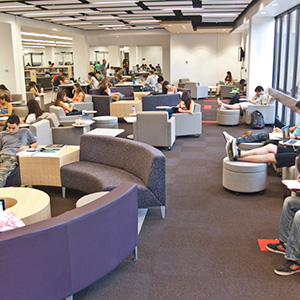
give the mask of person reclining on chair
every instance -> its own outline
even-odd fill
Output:
[[[227,155],[230,160],[235,160],[248,162],[261,163],[274,163],[277,168],[286,167],[294,165],[296,157],[300,154],[300,148],[278,146],[273,144],[268,144],[262,147],[261,147],[246,151],[240,150],[237,146],[235,137],[226,143],[226,151]],[[297,126],[290,127],[289,131],[291,132],[290,139],[300,139],[300,120]],[[300,101],[298,101],[295,106],[297,114],[300,114]]]

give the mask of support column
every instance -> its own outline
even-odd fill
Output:
[[[250,31],[249,38],[249,50],[248,63],[249,71],[248,75],[247,92],[247,97],[248,97],[254,94],[254,90],[256,86],[261,85],[266,91],[267,88],[272,86],[273,55],[274,39],[274,18],[253,17],[250,21],[249,27]]]
[[[1,46],[0,49],[1,64],[0,69],[0,83],[2,83],[13,93],[22,94],[24,99],[26,99],[25,79],[24,72],[23,59],[22,52],[21,33],[20,26],[15,22],[10,23],[0,23]]]
[[[44,66],[48,66],[48,61],[50,61],[55,64],[55,52],[54,50],[55,48],[51,46],[52,47],[47,47],[46,45],[44,53],[45,54],[43,58],[43,64]]]
[[[74,69],[74,78],[76,79],[80,76],[81,80],[88,79],[88,73],[90,72],[89,61],[89,47],[87,43],[86,38],[84,35],[75,35],[77,36],[73,36],[73,49]]]
[[[137,65],[135,64],[138,64],[139,59],[138,52],[139,54],[138,50],[138,46],[129,46],[129,69],[132,70],[133,70],[133,67]]]
[[[111,68],[111,66],[116,67],[122,67],[121,63],[120,48],[119,46],[109,46],[108,48],[109,52],[107,61],[109,64]]]

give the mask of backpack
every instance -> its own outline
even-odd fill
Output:
[[[264,117],[262,113],[256,110],[253,112],[252,112],[250,116],[251,116],[250,128],[255,129],[263,129],[265,125]]]

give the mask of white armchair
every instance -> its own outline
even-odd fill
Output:
[[[194,135],[200,136],[202,132],[202,120],[201,105],[196,103],[195,104],[194,113],[173,113],[175,114],[171,115],[175,117],[175,135],[177,136]]]
[[[92,96],[87,94],[85,94],[84,102],[76,102],[74,106],[77,110],[94,110],[92,99]]]
[[[54,143],[57,144],[76,145],[80,145],[80,136],[90,130],[90,126],[76,128],[71,126],[59,127],[59,123],[57,119],[55,114],[50,113],[47,117],[47,119],[40,120],[29,127],[29,129],[37,139],[40,145],[45,145]]]
[[[208,86],[200,86],[200,84],[196,82],[186,82],[185,84],[185,88],[190,90],[191,91],[191,95],[193,99],[206,98],[208,97]]]
[[[136,113],[136,120],[133,124],[133,132],[134,140],[142,142],[153,146],[162,147],[167,147],[171,149],[175,141],[175,117],[168,118],[168,112],[164,111],[142,111]]]
[[[250,124],[251,120],[251,113],[255,111],[256,110],[262,113],[264,117],[265,123],[266,124],[274,124],[275,122],[275,100],[273,99],[271,99],[267,105],[257,105],[249,103],[248,107],[247,109],[243,111],[243,118],[246,124]]]

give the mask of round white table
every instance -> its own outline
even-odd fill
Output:
[[[97,193],[92,193],[84,196],[79,199],[76,203],[76,208],[80,207],[89,203],[96,200],[97,199],[105,195],[110,192],[95,192]]]

